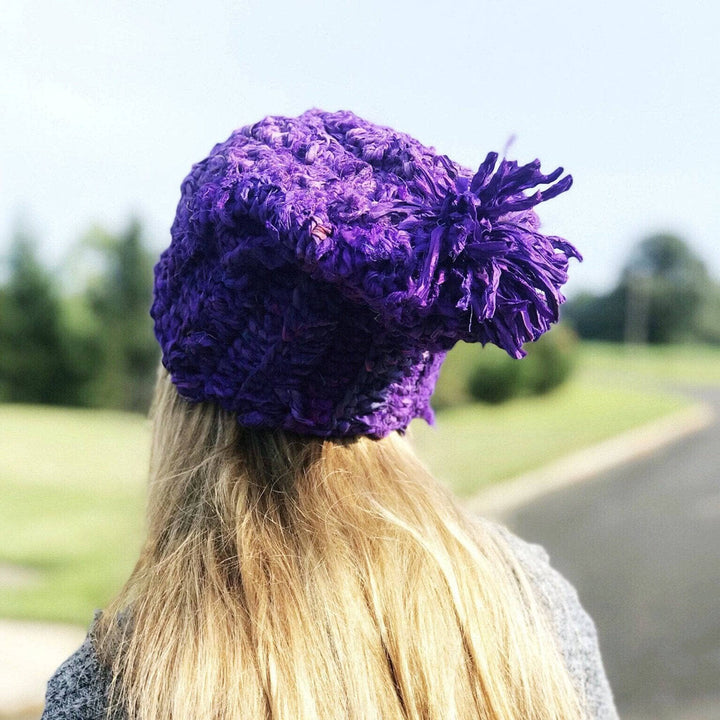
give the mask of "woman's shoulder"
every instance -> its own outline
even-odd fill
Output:
[[[552,567],[548,553],[542,546],[524,541],[503,526],[492,524],[503,538],[532,584],[539,602],[546,612],[573,681],[586,699],[589,718],[612,720],[618,717],[600,653],[598,637],[594,622],[582,606],[576,590],[564,576]]]
[[[42,720],[100,720],[106,717],[107,693],[110,682],[110,674],[100,662],[93,640],[93,632],[92,627],[85,640],[75,653],[62,664],[48,682]]]

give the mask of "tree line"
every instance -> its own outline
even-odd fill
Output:
[[[607,293],[583,293],[574,298],[564,307],[563,318],[571,324],[581,338],[617,342],[659,344],[690,342],[720,344],[720,286],[710,274],[705,263],[682,238],[670,233],[658,233],[645,238],[632,249],[614,287]]]
[[[29,233],[18,229],[12,239],[4,281],[0,285],[0,402],[40,403],[145,411],[149,407],[159,355],[150,316],[154,254],[148,249],[140,222],[131,219],[119,233],[95,227],[76,245],[70,287],[62,288],[56,275],[39,260],[37,244]],[[467,375],[469,393],[473,398],[497,402],[517,394],[547,391],[565,379],[570,369],[568,328],[573,328],[580,338],[618,342],[649,343],[699,342],[720,344],[720,286],[710,275],[705,264],[680,237],[670,234],[656,234],[645,239],[632,249],[615,285],[608,293],[581,293],[563,306],[563,327],[552,331],[547,339],[527,348],[529,357],[522,368],[493,350],[458,349],[454,375]],[[435,399],[442,405],[455,402],[457,379],[450,381],[446,372]]]
[[[147,249],[140,223],[132,219],[119,233],[113,233],[99,227],[93,228],[76,246],[71,269],[70,290],[63,291],[56,275],[39,260],[36,240],[25,230],[17,230],[13,236],[7,261],[7,278],[0,288],[0,401],[100,407],[128,410],[146,410],[149,405],[159,353],[148,312],[151,303],[153,254]]]

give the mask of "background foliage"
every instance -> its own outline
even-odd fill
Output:
[[[8,279],[0,289],[0,401],[98,407],[145,411],[148,406],[159,354],[148,313],[152,292],[152,256],[147,249],[139,222],[132,219],[121,232],[113,233],[99,227],[94,228],[79,242],[66,270],[68,290],[62,288],[58,277],[40,263],[32,236],[24,228],[15,231],[8,260]]]
[[[606,294],[583,293],[565,306],[564,315],[575,327],[582,338],[620,342],[662,344],[677,342],[697,342],[720,343],[720,288],[715,280],[710,276],[704,263],[682,239],[672,234],[664,233],[650,236],[639,243],[631,252],[615,287]]]
[[[142,535],[141,516],[148,447],[148,426],[138,411],[147,410],[159,353],[148,312],[152,291],[152,259],[140,223],[133,219],[117,232],[94,226],[80,239],[61,272],[44,266],[31,233],[21,228],[14,233],[12,249],[0,271],[0,437],[0,566],[25,568],[30,576],[0,591],[0,615],[83,622],[116,591],[132,565]],[[527,357],[517,362],[495,347],[459,344],[447,356],[432,403],[439,413],[436,429],[415,422],[409,431],[426,463],[460,495],[474,494],[483,483],[499,481],[683,406],[687,401],[661,389],[669,382],[720,382],[720,326],[720,292],[702,262],[682,240],[670,235],[653,235],[631,252],[615,287],[607,294],[581,295],[568,304],[563,321],[535,343],[526,345]],[[624,341],[605,344],[578,342],[576,332],[584,337]],[[38,406],[67,405],[114,409],[110,412]],[[705,343],[679,346],[678,340]]]

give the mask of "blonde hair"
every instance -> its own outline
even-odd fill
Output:
[[[101,656],[112,671],[109,714],[122,705],[129,720],[265,718],[275,720],[469,718],[536,720],[582,718],[580,703],[531,586],[496,529],[467,518],[418,461],[404,438],[333,440],[297,438],[279,432],[243,430],[232,416],[214,406],[184,402],[163,372],[156,391],[148,516],[148,535],[138,563],[123,590],[101,618],[96,633]]]

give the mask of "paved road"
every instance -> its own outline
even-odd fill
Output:
[[[505,516],[507,524],[526,539],[544,544],[552,558],[553,564],[575,583],[582,601],[596,622],[607,669],[622,718],[629,720],[720,720],[720,421],[715,421],[707,429],[664,448],[653,456],[601,474],[591,482],[557,491]],[[702,392],[702,399],[712,404],[720,415],[720,389]]]

